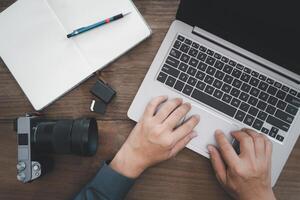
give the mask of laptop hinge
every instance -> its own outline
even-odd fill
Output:
[[[298,85],[300,84],[300,81],[296,79],[274,69],[248,56],[229,47],[216,41],[217,40],[211,39],[218,36],[214,36],[210,37],[206,35],[212,35],[212,34],[196,26],[194,26],[192,33],[204,39],[221,47],[238,55],[265,68],[286,78],[292,81]]]

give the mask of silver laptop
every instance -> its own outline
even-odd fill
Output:
[[[167,94],[169,98],[180,97],[192,104],[192,109],[186,118],[197,113],[202,118],[196,129],[199,135],[187,145],[188,148],[204,156],[209,157],[206,147],[209,144],[215,144],[214,131],[219,128],[225,132],[229,140],[231,140],[230,131],[245,127],[254,129],[259,132],[268,136],[273,143],[272,168],[272,185],[274,186],[298,138],[300,131],[300,112],[298,112],[300,105],[300,65],[299,50],[300,42],[299,13],[293,3],[285,4],[273,0],[271,5],[266,2],[255,0],[242,2],[230,0],[226,1],[208,0],[197,1],[193,0],[182,0],[179,6],[176,19],[172,24],[144,80],[128,112],[128,116],[135,121],[139,120],[147,103],[154,97]]]

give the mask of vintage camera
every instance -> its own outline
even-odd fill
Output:
[[[98,131],[96,119],[88,119],[88,118],[72,120],[68,119],[60,120],[48,120],[36,115],[27,115],[24,117],[19,117],[16,121],[15,127],[17,132],[18,146],[17,179],[22,182],[25,183],[32,181],[43,175],[52,168],[53,164],[52,160],[48,157],[50,153],[59,154],[74,154],[84,156],[91,156],[96,153],[98,145]]]

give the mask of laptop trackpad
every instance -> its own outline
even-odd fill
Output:
[[[185,119],[187,119],[193,115],[197,114],[200,115],[200,121],[198,125],[196,126],[194,130],[198,133],[198,136],[191,141],[186,147],[208,158],[209,158],[209,154],[207,148],[207,144],[212,144],[217,146],[215,139],[215,131],[218,129],[222,130],[230,142],[232,142],[232,138],[230,134],[231,131],[239,130],[240,129],[238,125],[214,113],[208,109],[204,107],[203,108],[192,104],[192,109],[188,114]]]

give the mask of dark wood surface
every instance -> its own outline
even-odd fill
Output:
[[[97,117],[100,135],[100,147],[95,157],[84,158],[76,156],[55,156],[55,167],[53,171],[45,176],[29,184],[21,184],[16,179],[16,135],[13,129],[13,119],[26,113],[34,111],[32,107],[3,62],[0,60],[0,199],[6,200],[15,199],[31,200],[36,199],[71,199],[96,173],[102,161],[113,157],[125,140],[134,125],[128,118],[126,114],[131,102],[161,43],[171,23],[174,19],[178,4],[178,0],[134,0],[135,3],[153,30],[153,36],[106,68],[102,73],[103,78],[117,91],[117,96],[109,106],[106,115],[97,115],[90,112],[89,106],[93,96],[88,91],[98,77],[94,76],[44,110],[45,115],[50,118],[76,118],[86,116]],[[208,160],[186,149],[176,157],[146,171],[137,181],[135,185],[128,195],[127,200],[147,200],[160,199],[167,200],[224,199],[229,199],[217,182]],[[274,190],[278,199],[300,199],[300,142],[298,141],[286,165]],[[2,11],[14,2],[14,0],[0,0],[0,11]]]

